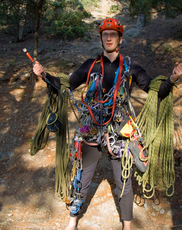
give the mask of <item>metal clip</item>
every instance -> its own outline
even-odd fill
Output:
[[[113,146],[115,144],[115,140],[114,136],[110,136],[109,139],[110,146]],[[112,140],[112,141],[111,142],[111,140]]]

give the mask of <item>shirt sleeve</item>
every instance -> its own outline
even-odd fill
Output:
[[[134,82],[136,82],[136,83],[143,91],[148,92],[150,83],[152,79],[140,65],[136,62],[132,61],[131,64],[130,73]],[[170,81],[170,79],[169,77],[166,81],[162,82],[160,87],[159,89],[158,96],[160,99],[164,99],[169,93],[171,89],[171,88],[174,84]]]
[[[82,84],[86,82],[87,78],[87,75],[92,63],[95,60],[89,59],[81,65],[80,68],[71,74],[69,79],[70,85],[70,89],[73,90]],[[56,86],[56,88],[61,88],[61,83],[59,78],[53,76],[48,73],[46,73],[46,77],[52,84]]]
[[[81,65],[79,69],[72,73],[69,80],[70,82],[70,87],[71,91],[75,89],[81,85],[82,84],[86,82],[88,73],[91,66],[94,60],[93,59],[89,59]]]
[[[148,92],[149,88],[150,81],[152,80],[148,74],[146,72],[137,62],[133,61],[131,63],[130,73],[134,82],[140,87],[143,91]]]
[[[46,73],[46,77],[52,84],[53,85],[56,87],[55,90],[55,92],[57,92],[56,88],[59,89],[61,89],[61,85],[60,80],[58,77],[55,77],[51,75],[48,73]]]

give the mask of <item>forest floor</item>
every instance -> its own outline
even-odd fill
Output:
[[[46,84],[40,78],[34,85],[32,78],[32,69],[30,61],[22,51],[25,46],[32,55],[34,42],[33,35],[29,35],[22,43],[12,43],[10,36],[0,37],[0,154],[0,230],[29,230],[38,229],[46,230],[59,229],[64,230],[69,218],[69,213],[63,202],[59,202],[55,197],[54,187],[55,167],[55,136],[51,134],[47,146],[34,156],[30,156],[30,142],[35,133],[38,122],[46,97]],[[128,55],[142,65],[152,77],[163,75],[169,77],[176,61],[182,61],[182,15],[172,20],[156,15],[152,20],[147,22],[146,26],[142,28],[136,37],[125,37],[125,45],[120,49],[124,56]],[[174,89],[174,98],[175,144],[174,149],[176,181],[174,194],[170,199],[159,191],[154,199],[148,199],[141,198],[141,202],[134,203],[134,219],[132,223],[132,229],[161,230],[175,229],[182,230],[182,151],[181,147],[182,121],[181,113],[182,93],[182,79]],[[118,207],[116,196],[116,190],[110,163],[106,155],[103,155],[100,161],[90,188],[87,203],[89,207],[78,225],[78,230],[96,230],[103,229],[110,230],[121,229],[122,225],[119,220]],[[89,39],[78,39],[66,42],[40,34],[40,53],[38,59],[49,73],[53,75],[60,72],[67,74],[77,69],[83,61],[90,57],[95,57],[97,51],[101,48],[97,31],[98,23],[95,23],[95,28],[90,32]],[[147,95],[135,87],[132,94],[132,102],[138,114],[145,101]],[[132,19],[125,15],[117,13],[116,17],[124,24],[125,31],[136,28],[136,19]],[[92,13],[96,22],[114,14],[109,14],[107,10],[103,11],[95,9]],[[71,112],[69,117],[71,136],[76,125],[76,120]],[[137,185],[133,177],[134,193],[138,195]],[[80,90],[74,91],[75,97],[80,97]],[[109,6],[102,1],[104,7]]]

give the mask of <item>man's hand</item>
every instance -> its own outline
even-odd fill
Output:
[[[41,77],[41,75],[43,72],[45,76],[46,74],[46,73],[42,65],[37,61],[35,61],[35,63],[33,67],[33,71],[37,76]]]
[[[179,78],[181,75],[182,77],[182,63],[180,63],[176,62],[175,65],[176,65],[174,69],[173,70],[172,74],[170,78],[171,82],[175,83]]]

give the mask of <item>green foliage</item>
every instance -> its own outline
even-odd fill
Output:
[[[170,44],[166,44],[165,46],[164,44],[164,48],[167,53],[170,49],[171,48]]]
[[[48,33],[54,36],[60,36],[65,39],[72,38],[80,37],[84,35],[85,30],[89,30],[88,29],[81,19],[83,15],[81,13],[77,12],[63,12],[60,18],[52,22],[50,26],[46,28],[47,33]]]
[[[147,16],[149,14],[152,6],[152,1],[154,0],[130,0],[129,10],[131,15],[134,16],[139,14],[140,13],[144,14],[144,12]]]
[[[118,11],[119,9],[119,5],[111,5],[110,10],[109,12],[114,13]]]
[[[46,32],[54,36],[58,36],[64,39],[70,39],[84,36],[85,32],[89,29],[88,25],[82,20],[86,18],[87,18],[91,15],[85,11],[83,6],[80,2],[76,1],[69,1],[65,0],[64,3],[62,0],[59,5],[59,1],[55,2],[52,2],[51,5],[52,7],[48,10],[46,15],[47,21],[46,28]]]
[[[88,10],[89,9],[93,7],[99,7],[99,0],[91,0],[93,1],[89,0],[80,0],[80,2],[84,7],[84,8]]]
[[[162,1],[162,0],[160,1],[163,2],[164,6],[165,7],[161,7],[161,9],[164,13],[166,16],[174,18],[176,16],[182,13],[182,4],[181,0],[168,0]]]
[[[132,16],[135,16],[139,14],[137,13],[142,13],[149,16],[153,8],[154,9],[158,12],[162,13],[169,17],[174,17],[182,13],[182,7],[181,0],[142,0],[129,0],[129,10]]]
[[[35,18],[36,20],[38,10],[41,11],[38,7],[40,2],[43,2],[43,9],[41,13],[41,25],[43,29],[44,27],[46,32],[54,36],[58,36],[65,39],[79,37],[83,36],[86,31],[88,31],[89,27],[83,20],[91,16],[84,8],[89,5],[90,1],[84,0],[1,0],[0,9],[0,27],[1,31],[11,34],[15,36],[15,41],[19,40],[20,30],[24,30],[22,32],[24,35],[30,31],[32,32],[35,27]],[[97,3],[99,0],[95,0],[91,3]]]
[[[27,28],[30,28],[30,24],[34,24],[31,22],[35,21],[36,13],[36,4],[34,1],[30,0],[1,0],[0,9],[0,24],[1,32],[7,33],[12,35],[14,36],[14,40],[17,41],[19,40],[20,30],[22,30],[22,34],[25,34]]]
[[[17,29],[20,22],[24,17],[24,13],[23,8],[25,3],[23,0],[21,1],[14,1],[13,5],[11,2],[12,1],[7,1],[3,0],[1,1],[0,10],[0,22],[1,28],[9,28],[9,31],[13,31],[12,32]]]

